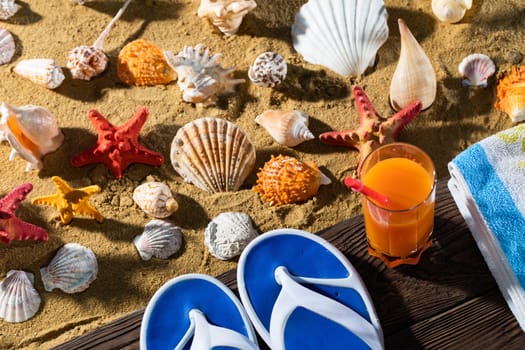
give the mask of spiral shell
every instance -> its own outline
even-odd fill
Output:
[[[301,143],[316,138],[308,128],[308,116],[300,111],[289,111],[267,110],[255,118],[256,123],[264,127],[273,138],[279,143],[290,147],[294,147]]]
[[[258,173],[257,183],[253,190],[261,195],[262,198],[271,205],[276,206],[293,203],[302,202],[316,195],[320,186],[331,182],[329,178],[322,174],[315,164],[308,162],[303,162],[289,156],[280,155],[276,157],[272,156],[271,158]]]
[[[254,62],[250,67],[248,72],[248,76],[251,81],[258,86],[272,88],[281,83],[285,79],[287,72],[287,64],[283,57],[276,53],[272,52],[264,52],[256,58]]]
[[[223,0],[219,1],[213,0],[201,0],[197,13],[199,17],[206,18],[223,33],[228,36],[237,33],[238,30],[242,22],[244,16],[250,11],[257,7],[255,0]]]
[[[34,316],[40,307],[41,299],[37,291],[34,287],[34,274],[19,270],[10,270],[7,274],[5,279],[0,284],[0,317],[8,322],[23,322]]]
[[[472,4],[472,0],[432,0],[432,11],[440,21],[447,23],[454,23],[458,22],[462,20],[467,10],[471,8]]]
[[[147,182],[135,188],[133,195],[133,199],[138,206],[147,214],[156,218],[165,218],[169,216],[178,209],[178,204],[167,185],[159,182]]]
[[[188,123],[178,130],[172,142],[171,149],[171,161],[174,168],[187,182],[192,183],[203,190],[210,192],[220,192],[235,191],[239,189],[254,167],[256,154],[254,146],[242,130],[235,124],[226,120],[218,118],[201,118]]]
[[[96,257],[92,250],[77,243],[67,243],[59,249],[49,265],[40,269],[41,277],[45,290],[50,292],[57,287],[66,293],[78,293],[87,289],[96,278],[98,273],[98,265]]]
[[[109,60],[103,51],[91,46],[82,45],[73,49],[68,53],[67,62],[67,67],[71,72],[73,78],[77,79],[88,80],[101,74],[106,68]]]
[[[0,65],[3,65],[9,63],[14,55],[15,51],[15,44],[14,39],[10,32],[5,29],[0,28]]]
[[[54,89],[61,85],[65,77],[60,66],[52,59],[39,58],[35,59],[28,59],[20,61],[13,69],[14,72],[23,77],[28,79],[37,84],[50,89]]]
[[[152,256],[161,259],[166,259],[180,250],[182,243],[182,233],[179,227],[167,221],[161,220],[153,220],[146,224],[142,234],[135,237],[133,241],[139,254],[143,260],[150,260]]]
[[[513,122],[517,123],[525,120],[525,66],[512,66],[510,74],[505,75],[498,83],[497,88],[497,100],[495,106],[498,109],[508,114]]]
[[[0,0],[0,19],[2,20],[6,20],[13,16],[21,7],[21,6],[15,3],[15,0]]]
[[[476,53],[467,56],[461,61],[458,67],[459,72],[464,78],[462,82],[464,86],[477,87],[486,87],[488,78],[494,74],[496,69],[495,65],[491,58],[485,55]]]

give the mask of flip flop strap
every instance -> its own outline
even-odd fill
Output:
[[[258,350],[257,345],[245,336],[233,330],[227,328],[215,326],[208,323],[204,315],[200,310],[192,309],[189,313],[190,324],[189,328],[179,343],[175,346],[174,350],[182,350],[191,338],[193,338],[192,344],[189,350],[209,350],[215,347],[224,346],[244,350]]]
[[[286,322],[295,309],[302,307],[343,326],[362,340],[372,349],[383,349],[379,334],[373,325],[367,320],[350,308],[334,300],[303,286],[295,281],[284,267],[278,267],[275,273],[276,279],[281,286],[281,290],[277,298],[272,311],[269,330],[272,346],[272,350],[285,350],[285,342],[284,337]]]

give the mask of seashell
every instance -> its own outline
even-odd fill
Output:
[[[241,254],[243,250],[258,234],[257,230],[253,227],[252,219],[247,214],[240,212],[226,212],[220,214],[211,220],[205,230],[204,242],[211,254],[217,258],[223,260],[231,259]]]
[[[3,65],[9,63],[14,55],[15,51],[15,43],[13,37],[10,32],[5,29],[0,28],[0,65]]]
[[[98,265],[96,257],[92,250],[77,243],[67,243],[59,249],[49,265],[40,269],[41,277],[45,290],[49,292],[56,288],[60,289],[64,292],[69,294],[82,292],[88,288],[93,281],[97,278],[98,270]]]
[[[436,95],[437,84],[435,72],[429,59],[405,23],[402,19],[398,19],[401,42],[401,48],[399,60],[390,85],[390,103],[394,110],[399,111],[418,99],[422,104],[422,109],[426,109],[434,102]]]
[[[254,146],[242,130],[235,124],[221,118],[201,118],[188,123],[178,130],[171,144],[171,161],[174,168],[187,182],[192,183],[203,190],[210,192],[225,192],[238,190],[251,172],[255,164],[256,153]]]
[[[138,39],[129,43],[123,47],[118,56],[117,69],[117,73],[120,80],[128,85],[149,86],[167,84],[176,79],[177,77],[175,73],[169,65],[165,58],[161,49],[152,43],[142,39]]]
[[[301,143],[315,138],[315,137],[308,128],[308,116],[300,111],[289,111],[267,110],[255,118],[256,123],[264,127],[269,133],[278,143],[291,147],[293,147]]]
[[[497,100],[495,106],[498,109],[508,114],[514,123],[520,122],[525,120],[525,66],[512,66],[510,74],[505,75],[502,79],[499,80],[497,87]]]
[[[133,195],[133,199],[138,206],[147,214],[157,218],[165,218],[169,216],[178,209],[178,203],[174,198],[169,188],[166,184],[159,182],[147,182],[135,188]]]
[[[323,174],[321,172],[316,165],[310,162],[303,162],[293,157],[280,155],[276,157],[272,156],[270,160],[266,162],[264,166],[257,175],[258,176],[257,183],[253,190],[261,195],[262,199],[271,205],[276,206],[293,203],[302,202],[316,195],[321,184],[331,184],[331,180]]]
[[[153,256],[159,259],[166,259],[180,250],[182,243],[182,233],[179,227],[167,221],[155,219],[145,225],[145,228],[142,234],[135,237],[134,239],[134,243],[142,259],[148,261]]]
[[[16,155],[28,162],[26,171],[33,169],[42,169],[43,165],[42,158],[47,154],[54,151],[60,147],[64,139],[64,135],[58,126],[55,117],[47,109],[38,106],[28,105],[17,107],[3,102],[0,106],[1,119],[0,117],[0,141],[7,140],[12,148],[9,159],[13,160]]]
[[[103,43],[116,21],[120,18],[131,1],[132,0],[127,0],[96,40],[94,44],[91,46],[82,45],[71,50],[68,54],[67,68],[71,70],[72,77],[76,79],[89,80],[105,71],[109,60],[103,50]],[[85,2],[80,2],[78,3],[82,4]]]
[[[472,7],[472,0],[432,0],[432,11],[440,21],[447,23],[455,23],[461,21],[465,14],[467,10]]]
[[[23,322],[33,317],[40,307],[41,299],[37,291],[34,287],[34,274],[20,270],[10,270],[7,274],[5,279],[0,284],[0,317],[8,322]]]
[[[257,4],[254,0],[201,0],[197,13],[200,18],[206,18],[223,33],[228,36],[237,33],[238,30],[242,22],[244,16],[250,11],[256,8]]]
[[[354,0],[310,0],[301,7],[295,18],[291,31],[294,49],[301,54],[307,62],[324,66],[343,76],[357,76],[363,74],[368,67],[374,65],[377,51],[387,40],[389,33],[387,22],[388,15],[383,0],[358,1]]]
[[[0,0],[0,19],[2,20],[6,20],[13,16],[21,7],[20,5],[16,4],[14,0]]]
[[[170,66],[177,72],[178,78],[177,83],[183,94],[183,101],[204,105],[207,106],[216,103],[218,96],[234,92],[236,85],[244,82],[244,79],[233,79],[233,73],[235,68],[224,69],[216,62],[222,55],[218,53],[211,55],[208,48],[202,44],[198,44],[194,47],[186,47],[175,56],[171,51],[165,51],[164,54]]]
[[[272,88],[281,83],[285,79],[287,72],[287,65],[283,57],[276,53],[272,52],[264,52],[255,59],[254,63],[249,67],[248,76],[253,83],[259,86]]]
[[[462,82],[464,86],[477,87],[487,87],[487,79],[495,73],[496,68],[494,63],[491,58],[485,55],[476,53],[467,56],[461,61],[458,67],[459,73],[465,78]]]
[[[37,84],[50,89],[54,89],[61,85],[65,77],[60,66],[52,59],[27,59],[19,62],[14,68],[14,72],[23,77],[28,79]]]

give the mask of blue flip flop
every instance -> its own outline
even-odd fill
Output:
[[[246,247],[240,257],[237,272],[237,282],[242,303],[255,329],[272,350],[345,349],[384,349],[382,330],[371,299],[357,271],[338,249],[320,237],[304,231],[292,229],[278,229],[260,235]]]
[[[227,349],[258,350],[257,338],[247,315],[241,303],[232,291],[220,281],[212,277],[201,274],[186,274],[172,279],[166,283],[155,293],[145,309],[140,334],[140,350],[162,350],[169,349],[179,350],[188,349],[192,350]]]

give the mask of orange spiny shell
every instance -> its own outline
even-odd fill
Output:
[[[253,190],[261,195],[262,198],[271,205],[282,205],[304,201],[316,195],[321,184],[327,184],[331,182],[313,163],[300,161],[295,158],[288,156],[279,155],[270,159],[258,173],[257,183]]]
[[[513,122],[519,122],[525,120],[525,66],[513,66],[510,74],[507,75],[498,82],[497,89],[497,101],[495,105],[496,108],[508,114],[511,118]]]
[[[152,43],[142,39],[137,39],[125,45],[119,53],[117,65],[117,73],[120,80],[129,85],[133,85],[142,86],[146,85],[150,86],[154,85],[167,84],[176,79],[177,77],[176,73],[168,64],[161,49]]]

